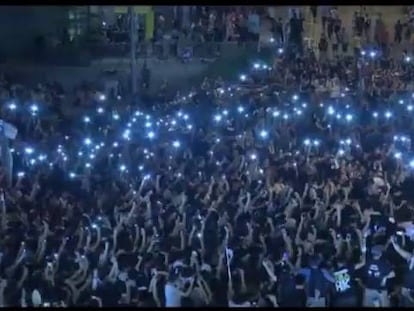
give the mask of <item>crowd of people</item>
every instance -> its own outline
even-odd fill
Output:
[[[286,53],[281,47],[275,48],[273,65],[256,60],[236,81],[206,80],[189,94],[180,94],[168,102],[147,98],[137,102],[126,94],[110,93],[84,85],[71,94],[55,84],[21,85],[6,77],[0,80],[2,106],[0,118],[18,127],[17,138],[8,142],[3,137],[0,179],[2,190],[0,196],[0,306],[100,306],[184,307],[188,306],[269,307],[414,306],[414,227],[412,221],[414,154],[412,149],[414,101],[412,82],[413,65],[409,53],[395,59],[372,46],[354,56],[340,56],[319,61],[314,54]],[[70,104],[80,112],[69,117],[61,107]]]

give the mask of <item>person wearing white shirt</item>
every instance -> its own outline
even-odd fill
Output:
[[[190,285],[186,291],[182,291],[181,288],[181,280],[178,274],[173,271],[170,275],[164,289],[165,295],[165,307],[181,307],[181,299],[184,297],[188,297],[191,293],[193,289],[194,283],[194,279],[192,279]]]

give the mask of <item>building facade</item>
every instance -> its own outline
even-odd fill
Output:
[[[59,6],[2,6],[0,12],[0,41],[1,39],[0,51],[3,55],[13,53],[17,53],[25,49],[30,49],[35,43],[37,38],[42,36],[45,38],[59,38],[68,26],[68,13],[71,7]]]

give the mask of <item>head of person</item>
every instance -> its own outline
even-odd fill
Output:
[[[319,267],[320,263],[321,263],[321,259],[319,255],[315,254],[311,256],[310,256],[309,260],[309,264],[311,268],[315,268]]]
[[[376,260],[380,259],[383,253],[383,247],[380,245],[376,245],[372,247],[371,252],[372,257]]]

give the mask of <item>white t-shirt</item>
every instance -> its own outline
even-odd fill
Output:
[[[168,307],[181,307],[181,296],[180,292],[173,284],[169,283],[168,282],[165,286],[165,306]]]

